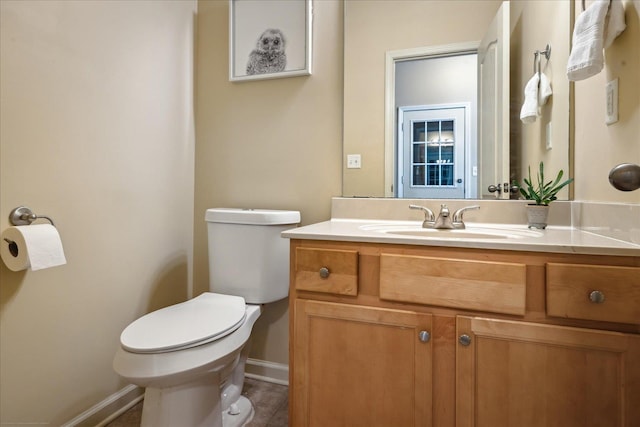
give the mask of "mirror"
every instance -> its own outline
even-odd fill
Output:
[[[410,89],[436,79],[429,72],[419,73],[416,81],[409,80],[410,73],[398,73],[398,64],[438,57],[450,57],[452,52],[462,54],[482,52],[481,43],[502,5],[502,1],[476,1],[454,0],[420,2],[399,0],[345,1],[345,20],[343,172],[343,197],[398,197],[399,159],[402,155],[398,134],[398,116],[417,107],[442,103],[412,99],[409,105],[390,104],[389,100],[396,98],[396,82],[389,79],[389,74],[402,75],[402,84]],[[559,2],[555,0],[511,0],[507,5],[508,53],[508,85],[502,98],[505,105],[500,112],[508,142],[504,159],[500,160],[492,153],[494,166],[485,166],[489,157],[480,146],[479,119],[486,118],[486,102],[479,98],[471,108],[468,121],[476,124],[467,126],[472,144],[460,158],[464,158],[464,170],[455,177],[473,185],[473,189],[451,196],[457,198],[501,198],[518,197],[507,193],[487,193],[488,182],[482,174],[505,166],[506,177],[497,178],[495,184],[520,182],[530,164],[534,170],[541,159],[549,170],[563,170],[569,174],[570,140],[569,136],[570,108],[569,83],[564,72],[570,44],[573,2]],[[534,73],[534,51],[543,51],[548,43],[553,48],[549,60],[539,55],[541,70],[550,80],[553,93],[533,123],[525,124],[520,120],[520,110],[524,101],[524,87]],[[439,170],[451,169],[451,160],[441,153],[431,159]],[[347,163],[348,156],[360,155],[355,169]],[[448,120],[430,119],[422,123],[433,123],[447,124]],[[419,197],[442,198],[438,193]],[[414,173],[408,165],[403,175]],[[565,191],[559,198],[567,199],[569,194]],[[441,142],[439,154],[446,148]],[[452,71],[450,81],[457,81]]]

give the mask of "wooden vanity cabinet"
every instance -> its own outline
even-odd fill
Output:
[[[431,426],[431,411],[429,406],[422,403],[431,401],[432,347],[429,334],[432,329],[432,316],[428,314],[301,299],[295,302],[294,357],[293,388],[296,394],[291,403],[293,407],[292,425],[321,426]]]
[[[516,252],[397,245],[291,240],[290,337],[290,425],[294,427],[387,427],[434,426],[438,427],[563,426],[640,426],[640,318],[635,317],[640,301],[640,258]],[[582,292],[574,291],[571,284],[577,281]],[[593,290],[604,295],[591,301]]]
[[[543,427],[640,426],[640,370],[640,337],[616,332],[486,318],[459,316],[457,322],[457,335],[460,341],[456,351],[456,426],[512,426]]]

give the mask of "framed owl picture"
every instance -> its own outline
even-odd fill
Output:
[[[312,58],[312,0],[229,0],[230,22],[230,55],[229,59],[230,81],[245,81],[310,75]]]

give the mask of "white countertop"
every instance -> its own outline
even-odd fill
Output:
[[[543,230],[537,230],[530,234],[526,225],[476,223],[465,221],[469,230],[478,228],[510,230],[522,235],[516,238],[468,238],[462,237],[450,238],[446,231],[439,230],[435,233],[430,233],[428,238],[416,236],[401,235],[380,231],[375,228],[395,229],[420,228],[421,221],[393,221],[375,220],[333,219],[326,221],[285,231],[281,234],[284,238],[337,241],[418,245],[429,246],[475,248],[505,250],[565,253],[632,256],[640,256],[640,245],[566,226],[550,226]]]

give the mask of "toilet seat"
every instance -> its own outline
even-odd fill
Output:
[[[131,323],[122,333],[120,339],[122,347],[126,350],[135,353],[161,353],[184,349],[212,342],[232,333],[244,322],[246,314],[246,307],[244,298],[236,296],[211,293],[207,292],[185,302],[166,307],[148,314]]]

